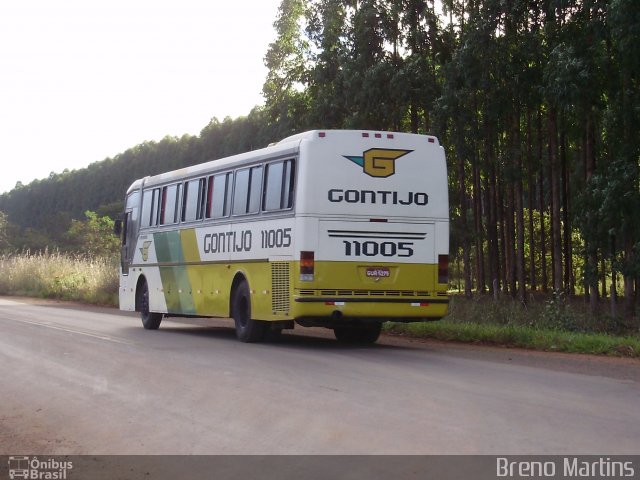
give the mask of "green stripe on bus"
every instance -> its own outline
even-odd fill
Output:
[[[195,279],[191,277],[189,267],[183,266],[160,267],[161,280],[168,311],[171,313],[196,314],[193,289]],[[180,231],[161,232],[154,234],[154,239],[158,263],[165,263],[182,264],[186,262],[200,262],[200,258],[194,229]]]
[[[187,267],[181,266],[176,267],[160,267],[160,272],[167,308],[169,313],[195,314],[196,311],[192,295],[192,290],[187,270]]]
[[[184,263],[184,257],[182,249],[182,244],[179,231],[173,231],[169,232],[154,233],[154,238],[157,258],[159,263]]]

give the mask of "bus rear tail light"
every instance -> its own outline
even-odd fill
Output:
[[[449,255],[438,255],[438,283],[443,284],[448,284],[448,273]]]
[[[314,270],[315,266],[314,253],[313,251],[301,251],[300,256],[300,280],[306,282],[310,282],[314,281]]]

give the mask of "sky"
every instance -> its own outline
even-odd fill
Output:
[[[145,141],[159,140],[166,136],[198,135],[211,119],[247,115],[253,107],[263,103],[261,91],[267,72],[263,60],[270,42],[275,40],[274,23],[280,0],[40,0],[19,0],[0,3],[0,193],[13,189],[18,181],[26,184],[37,178],[46,178],[52,172],[77,169],[115,155]]]

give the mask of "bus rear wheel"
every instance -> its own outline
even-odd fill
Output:
[[[337,340],[342,343],[357,344],[374,344],[380,336],[382,324],[378,322],[371,323],[349,326],[334,327],[334,334]]]
[[[268,330],[268,326],[266,322],[251,319],[251,308],[250,293],[248,285],[246,281],[242,281],[238,286],[234,292],[232,306],[232,315],[234,319],[237,338],[242,342],[247,343],[253,343],[262,341],[265,337]]]
[[[152,312],[149,311],[150,306],[149,299],[149,291],[147,282],[144,280],[138,292],[138,303],[143,327],[148,330],[154,330],[158,329],[163,317],[162,313]]]

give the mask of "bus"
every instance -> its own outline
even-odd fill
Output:
[[[144,329],[158,329],[163,317],[232,317],[237,337],[241,342],[258,342],[297,325],[332,328],[338,341],[350,343],[373,343],[378,339],[383,321],[415,322],[441,319],[447,312],[449,229],[448,181],[444,150],[435,136],[390,132],[335,130],[314,130],[292,136],[265,148],[137,180],[127,190],[123,218],[115,224],[121,239],[119,309],[140,312]]]

